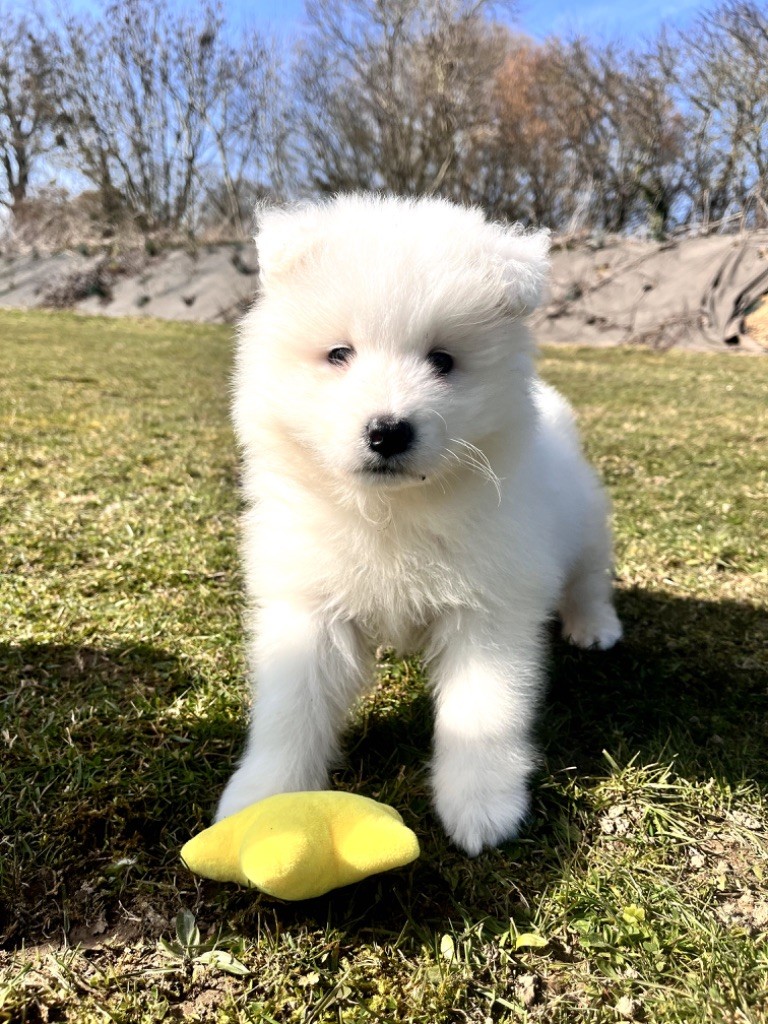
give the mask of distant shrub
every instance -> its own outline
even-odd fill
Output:
[[[112,284],[115,276],[109,265],[109,258],[103,257],[89,266],[71,271],[52,283],[44,292],[42,296],[43,305],[58,309],[68,308],[83,300],[93,296],[99,297],[102,301],[107,302],[113,298]]]

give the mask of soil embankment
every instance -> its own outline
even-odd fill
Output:
[[[592,345],[638,344],[660,349],[675,347],[720,351],[768,352],[768,231],[744,234],[683,238],[661,243],[626,238],[570,245],[556,242],[553,250],[551,298],[533,319],[537,337],[542,344],[563,342]],[[206,245],[196,250],[172,249],[153,256],[136,250],[119,257],[65,252],[42,256],[30,255],[0,260],[0,306],[68,308],[111,316],[141,316],[209,322],[234,321],[256,295],[257,261],[253,245]]]

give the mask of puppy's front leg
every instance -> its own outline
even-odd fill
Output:
[[[330,619],[287,603],[273,603],[259,610],[252,650],[254,696],[247,746],[239,767],[224,790],[216,814],[216,821],[238,811],[249,804],[281,792],[323,789],[327,784],[328,768],[338,749],[338,741],[350,705],[362,687],[370,659],[352,623]]]
[[[537,623],[495,624],[472,612],[451,624],[444,623],[436,640],[432,671],[436,705],[434,755],[432,777],[436,809],[450,838],[472,856],[515,835],[529,808],[527,779],[536,764],[529,734],[540,688],[540,662]]]

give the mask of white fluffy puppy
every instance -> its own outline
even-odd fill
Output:
[[[261,295],[242,325],[235,381],[234,420],[244,456],[244,551],[246,584],[254,605],[251,654],[254,700],[247,750],[218,804],[219,819],[273,793],[324,788],[350,705],[373,680],[374,648],[384,642],[403,652],[421,650],[429,667],[435,705],[433,782],[435,807],[450,837],[470,855],[514,835],[528,809],[527,778],[536,764],[530,733],[542,680],[542,626],[557,609],[567,636],[580,646],[608,648],[622,635],[611,597],[611,541],[605,496],[581,452],[571,410],[565,400],[535,377],[531,339],[522,320],[537,305],[548,272],[548,237],[486,222],[481,212],[441,201],[352,196],[263,216],[258,235]]]

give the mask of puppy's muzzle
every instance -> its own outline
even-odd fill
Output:
[[[410,422],[404,419],[399,420],[389,416],[380,416],[371,420],[366,427],[366,437],[369,448],[383,459],[388,459],[404,453],[413,445],[415,438],[415,432]]]

